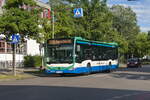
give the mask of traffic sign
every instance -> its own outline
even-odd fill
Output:
[[[12,37],[12,42],[13,44],[17,44],[18,43],[20,39],[20,35],[17,34],[13,34]]]
[[[83,17],[83,8],[75,8],[73,12],[74,12],[74,17],[76,18]]]

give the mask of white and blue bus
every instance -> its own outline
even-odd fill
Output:
[[[79,74],[84,73],[88,73],[88,74],[93,72],[108,71],[118,68],[118,47],[117,43],[109,43],[93,41],[87,40],[80,37],[73,37],[75,38],[57,39],[51,39],[47,40],[47,43],[45,44],[44,63],[46,73],[54,73],[61,74],[70,73]]]

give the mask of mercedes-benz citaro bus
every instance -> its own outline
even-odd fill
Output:
[[[47,40],[47,43],[45,43],[44,50],[44,64],[46,73],[50,73],[51,74],[55,73],[60,74],[70,73],[79,74],[84,73],[88,74],[92,72],[109,71],[118,68],[118,47],[117,43],[109,43],[93,41],[87,40],[80,37],[76,37],[72,38],[55,39],[51,39]]]

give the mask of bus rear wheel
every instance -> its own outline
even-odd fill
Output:
[[[109,63],[108,67],[109,66],[108,70],[106,70],[106,73],[108,73],[112,72],[112,63],[110,61]]]

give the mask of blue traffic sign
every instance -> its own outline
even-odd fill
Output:
[[[76,18],[83,17],[83,8],[76,8],[72,11],[74,12],[74,17]]]
[[[18,43],[20,39],[20,35],[17,34],[13,34],[12,37],[12,42],[13,44],[17,44]]]

